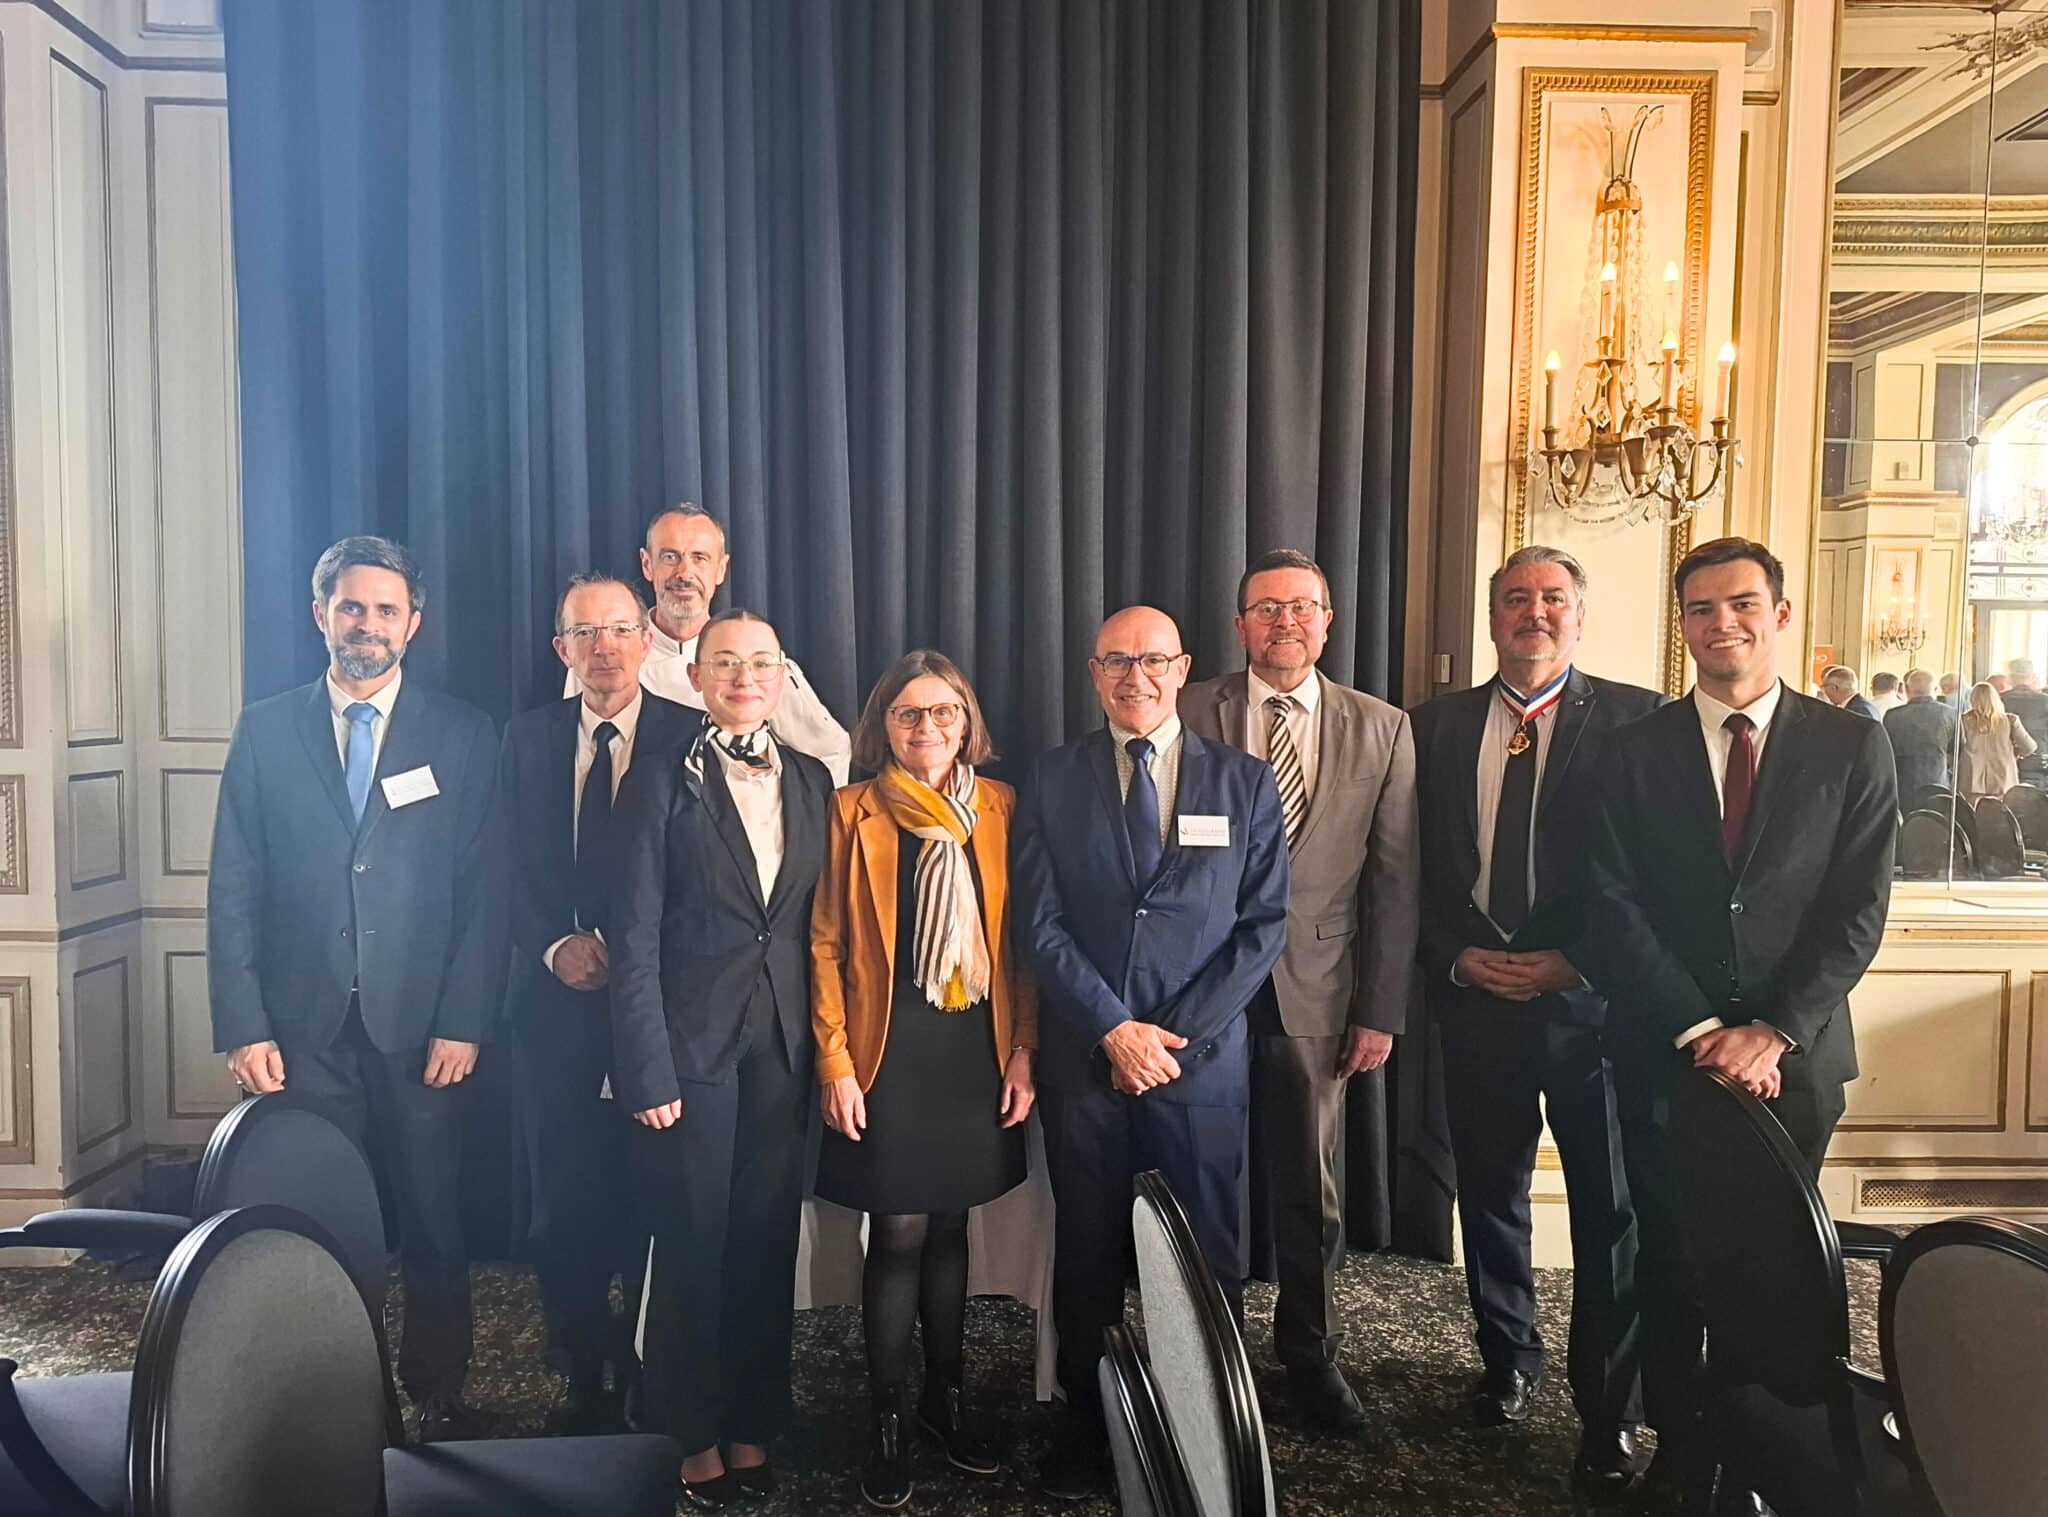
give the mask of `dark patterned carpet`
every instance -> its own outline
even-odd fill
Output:
[[[1456,1517],[1541,1517],[1575,1511],[1566,1481],[1578,1432],[1561,1379],[1564,1322],[1571,1288],[1567,1272],[1542,1271],[1542,1325],[1561,1374],[1544,1384],[1537,1413],[1522,1429],[1475,1431],[1462,1415],[1465,1388],[1477,1373],[1461,1273],[1452,1267],[1378,1255],[1353,1254],[1342,1281],[1340,1297],[1353,1330],[1345,1346],[1343,1363],[1372,1417],[1368,1429],[1355,1440],[1316,1436],[1290,1424],[1269,1339],[1272,1291],[1254,1285],[1248,1295],[1251,1349],[1267,1416],[1281,1508],[1292,1517],[1324,1514],[1456,1514]],[[772,1452],[785,1480],[775,1500],[749,1509],[762,1517],[860,1509],[856,1478],[863,1445],[865,1403],[858,1311],[833,1307],[799,1314],[796,1341],[798,1420],[793,1434]],[[1002,1476],[977,1482],[924,1455],[911,1511],[926,1514],[1070,1513],[1075,1509],[1040,1496],[1032,1479],[1050,1432],[1049,1412],[1031,1401],[1031,1319],[1023,1307],[997,1298],[977,1301],[970,1310],[970,1374],[978,1401],[1007,1428],[1009,1467]],[[0,1355],[19,1360],[22,1374],[49,1374],[126,1367],[149,1289],[147,1280],[92,1260],[61,1270],[0,1270]],[[510,1270],[479,1270],[477,1348],[469,1401],[509,1415],[513,1432],[536,1433],[559,1384],[541,1368],[540,1316],[530,1277]],[[1872,1265],[1851,1264],[1858,1361],[1874,1369],[1876,1273]]]

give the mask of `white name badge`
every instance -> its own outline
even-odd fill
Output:
[[[1228,847],[1230,842],[1228,815],[1182,815],[1177,818],[1179,845],[1185,847]]]
[[[393,810],[440,794],[430,765],[384,778],[381,783],[387,805]]]

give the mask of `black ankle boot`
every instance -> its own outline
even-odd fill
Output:
[[[941,1446],[950,1464],[962,1471],[978,1475],[998,1474],[1001,1466],[990,1441],[975,1428],[965,1409],[963,1389],[958,1380],[950,1382],[928,1375],[917,1413],[917,1422],[922,1431]]]
[[[873,1429],[869,1455],[861,1477],[861,1492],[869,1506],[882,1510],[895,1510],[907,1504],[914,1490],[911,1475],[906,1408],[907,1400],[902,1386],[873,1388]]]

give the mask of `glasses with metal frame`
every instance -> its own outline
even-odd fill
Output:
[[[1164,675],[1175,662],[1187,655],[1179,653],[1172,654],[1155,651],[1133,654],[1116,651],[1099,656],[1092,661],[1106,674],[1112,678],[1122,678],[1135,665],[1147,675],[1156,678]]]
[[[616,641],[628,641],[640,635],[644,629],[641,623],[620,621],[606,624],[573,624],[563,629],[562,638],[573,646],[586,646],[595,642],[601,633],[608,634]]]
[[[1283,611],[1290,612],[1297,622],[1306,623],[1328,609],[1320,600],[1303,598],[1289,601],[1265,599],[1246,606],[1242,614],[1249,619],[1264,623],[1277,622]]]
[[[786,661],[780,656],[759,655],[744,659],[734,655],[720,654],[704,660],[700,667],[714,680],[725,683],[737,680],[743,670],[750,672],[757,681],[765,682],[780,675],[786,667]]]
[[[965,707],[957,702],[947,702],[928,706],[893,706],[887,709],[886,715],[897,728],[913,732],[928,715],[934,725],[942,730],[950,730],[959,724],[965,715]]]

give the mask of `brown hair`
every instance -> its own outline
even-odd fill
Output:
[[[1703,569],[1743,561],[1755,563],[1764,571],[1774,605],[1785,600],[1785,573],[1783,563],[1762,543],[1736,536],[1713,539],[1694,547],[1677,566],[1673,576],[1674,593],[1681,606],[1685,603],[1684,588],[1688,577]]]
[[[1319,581],[1324,608],[1328,610],[1331,596],[1327,575],[1312,557],[1295,549],[1281,548],[1268,551],[1249,563],[1241,575],[1237,593],[1237,611],[1241,616],[1246,610],[1246,596],[1251,578],[1261,573],[1285,569],[1305,570],[1314,573]]]
[[[959,697],[968,721],[957,759],[977,767],[997,757],[972,686],[958,666],[944,654],[932,649],[917,649],[905,654],[882,676],[873,689],[851,736],[851,762],[874,773],[894,761],[886,730],[888,710],[907,685],[919,677],[934,676],[944,680]]]

